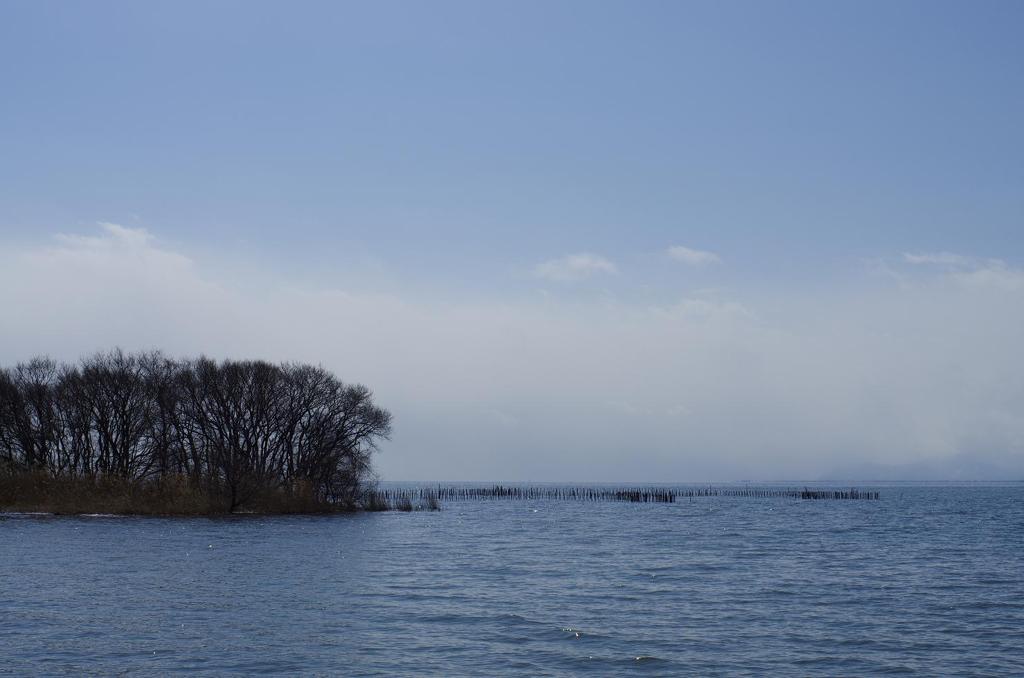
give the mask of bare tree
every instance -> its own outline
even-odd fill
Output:
[[[76,366],[61,366],[44,357],[0,371],[0,472],[17,473],[41,470],[55,475],[113,477],[135,483],[170,477],[187,477],[233,511],[266,493],[310,492],[317,501],[340,506],[353,506],[371,472],[371,458],[379,442],[391,433],[391,414],[373,404],[371,391],[362,385],[346,385],[324,368],[295,364],[276,365],[261,361],[170,360],[158,352],[133,354],[117,350],[88,357]]]

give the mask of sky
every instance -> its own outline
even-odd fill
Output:
[[[390,480],[671,481],[806,479],[1020,479],[1024,472],[1024,163],[1024,5],[1018,2],[116,2],[66,3],[4,0],[0,4],[0,365],[42,354],[69,361],[106,347],[321,363],[346,380],[367,384],[396,419],[376,461],[380,475]]]

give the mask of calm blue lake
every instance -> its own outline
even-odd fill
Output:
[[[0,517],[0,674],[155,674],[418,675],[860,675],[1024,675],[1024,484],[979,486],[881,486],[881,501],[804,501],[788,499],[704,498],[672,504],[493,501],[448,503],[442,511],[319,517],[205,519]]]

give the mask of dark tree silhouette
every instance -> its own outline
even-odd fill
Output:
[[[268,497],[301,496],[326,507],[353,508],[361,498],[371,475],[370,461],[379,441],[391,434],[391,414],[375,405],[366,386],[345,384],[327,370],[309,365],[208,359],[171,360],[158,352],[131,354],[116,350],[88,357],[76,365],[60,365],[43,357],[0,371],[0,474],[9,478],[34,474],[52,478],[115,479],[128,487],[172,482],[202,489],[203,494],[227,512],[265,503]]]

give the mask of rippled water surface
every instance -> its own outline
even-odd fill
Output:
[[[330,675],[735,675],[1024,674],[1024,484],[981,487],[881,487],[881,501],[819,501],[706,498],[669,504],[480,501],[447,504],[443,511],[320,517],[195,519],[0,517],[0,674],[167,673]]]

